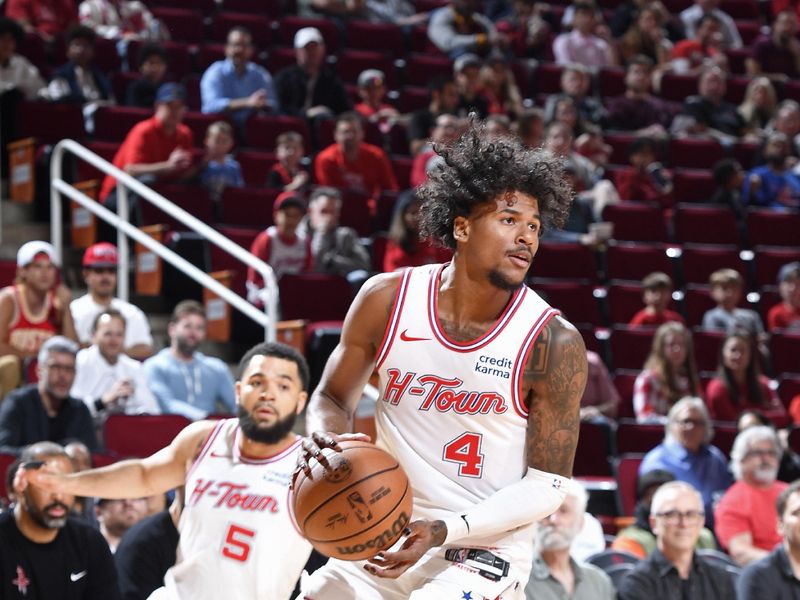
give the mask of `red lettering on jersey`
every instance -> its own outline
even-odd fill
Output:
[[[383,400],[397,406],[412,381],[416,373],[407,373],[403,378],[398,381],[400,374],[399,369],[388,369],[389,380],[386,385]]]
[[[460,390],[463,381],[457,378],[447,379],[432,375],[426,375],[418,378],[419,383],[426,386],[431,385],[430,389],[420,405],[419,410],[427,411],[433,406],[438,412],[447,412],[451,410],[457,414],[488,414],[493,411],[496,415],[507,412],[507,405],[505,399],[500,395],[494,392],[483,392]]]
[[[196,505],[214,483],[213,479],[205,484],[203,479],[198,479],[192,492],[187,503],[187,505],[191,506]]]
[[[222,495],[215,505],[217,507],[238,508],[248,511],[260,512],[269,511],[276,514],[279,511],[277,501],[271,496],[267,496],[255,494],[240,493],[247,489],[248,485],[236,484],[229,482],[221,482],[216,485],[222,491]]]

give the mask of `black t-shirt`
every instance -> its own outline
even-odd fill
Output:
[[[0,599],[5,600],[120,600],[116,571],[109,547],[100,533],[80,520],[70,517],[52,542],[43,544],[33,543],[18,530],[12,511],[0,515]]]
[[[172,520],[169,511],[165,510],[142,520],[125,533],[117,548],[114,558],[118,572],[122,600],[146,600],[153,591],[163,585],[164,576],[168,569],[174,565],[179,538],[179,533]]]

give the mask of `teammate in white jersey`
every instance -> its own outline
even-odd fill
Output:
[[[151,598],[218,600],[225,598],[284,600],[289,599],[312,547],[297,531],[288,501],[288,488],[299,456],[300,438],[291,431],[297,416],[306,404],[309,373],[304,357],[286,345],[265,343],[253,347],[241,360],[236,388],[238,419],[200,421],[187,426],[170,445],[146,459],[126,461],[73,475],[60,476],[20,469],[31,485],[81,496],[105,498],[122,498],[154,495],[185,484],[186,504],[179,524],[180,538],[177,564],[166,574],[165,587],[153,593]]]
[[[301,583],[301,599],[322,600],[522,599],[530,568],[534,523],[559,508],[569,483],[579,430],[579,405],[588,372],[581,335],[523,283],[538,247],[542,227],[563,225],[572,198],[556,158],[549,154],[524,148],[516,139],[489,137],[482,125],[474,123],[452,148],[437,149],[444,160],[421,188],[423,232],[455,251],[452,263],[375,276],[364,285],[346,317],[341,341],[330,357],[321,382],[309,403],[304,451],[297,468],[307,470],[310,456],[320,457],[320,447],[335,446],[342,433],[352,431],[352,419],[363,385],[377,366],[381,392],[376,413],[378,444],[396,456],[407,472],[414,492],[413,520],[400,544],[368,561],[350,563],[333,559]]]

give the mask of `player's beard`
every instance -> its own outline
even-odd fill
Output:
[[[522,282],[514,282],[510,280],[497,270],[490,270],[488,276],[489,283],[499,289],[504,291],[515,292],[522,284]]]
[[[297,416],[295,411],[290,412],[290,414],[269,426],[259,426],[258,422],[253,418],[251,413],[247,412],[242,406],[238,406],[237,413],[239,420],[239,424],[243,434],[249,439],[256,442],[267,444],[274,444],[279,442],[287,436],[293,429]]]

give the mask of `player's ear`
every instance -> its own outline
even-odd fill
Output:
[[[469,223],[468,219],[462,216],[459,216],[454,219],[453,228],[453,235],[457,242],[461,242],[466,241],[469,231]]]
[[[235,381],[234,385],[235,387],[235,401],[236,405],[239,405],[240,403],[241,385],[241,381]]]
[[[296,414],[300,414],[303,410],[307,402],[308,397],[308,393],[304,391],[298,393],[298,401],[296,410]]]

